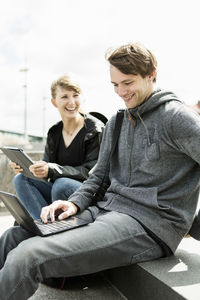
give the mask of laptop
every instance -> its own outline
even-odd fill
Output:
[[[92,221],[88,220],[84,220],[80,218],[76,215],[63,220],[56,220],[53,222],[49,221],[46,225],[40,219],[36,220],[33,219],[29,213],[25,208],[17,197],[13,194],[2,191],[0,191],[0,200],[2,200],[6,207],[15,219],[18,224],[28,231],[36,235],[43,236],[47,236],[62,232],[68,230],[82,226],[86,225]]]
[[[32,159],[25,153],[23,149],[15,147],[5,146],[1,147],[0,146],[0,150],[13,162],[14,162],[22,168],[23,170],[22,174],[27,177],[33,179],[39,180],[45,182],[48,180],[44,178],[39,178],[33,175],[33,174],[29,169],[30,165],[31,165],[34,163]]]

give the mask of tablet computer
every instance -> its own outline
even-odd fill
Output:
[[[34,163],[32,159],[25,153],[23,149],[15,147],[3,146],[5,147],[0,147],[1,151],[13,162],[14,162],[22,168],[23,170],[22,174],[27,177],[30,178],[35,179],[46,182],[48,180],[44,178],[39,178],[33,175],[33,173],[29,170],[29,166],[33,164]]]

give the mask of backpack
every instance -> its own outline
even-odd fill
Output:
[[[104,126],[106,124],[108,120],[102,113],[96,112],[89,112],[89,114],[95,117],[104,123]]]

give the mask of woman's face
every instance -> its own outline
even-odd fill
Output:
[[[63,88],[58,86],[56,90],[56,97],[51,99],[52,103],[58,110],[61,116],[62,117],[66,117],[71,118],[76,116],[79,111],[80,105],[80,94],[74,91]]]

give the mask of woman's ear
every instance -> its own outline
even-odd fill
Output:
[[[51,100],[51,101],[53,105],[53,106],[57,107],[56,101],[53,97]]]

